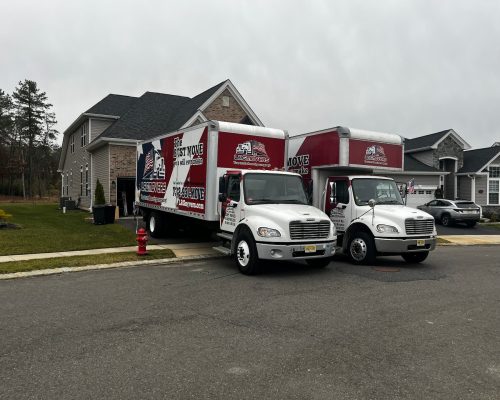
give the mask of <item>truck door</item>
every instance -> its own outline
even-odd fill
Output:
[[[234,173],[228,173],[220,178],[219,189],[220,215],[220,226],[221,230],[229,232],[234,232],[236,226],[240,220],[241,208],[240,200],[241,196],[240,192],[241,184],[241,173],[236,172]]]
[[[349,192],[350,180],[345,177],[329,177],[327,180],[327,186],[325,191],[324,206],[324,211],[330,218],[335,225],[336,228],[339,233],[343,233],[349,225],[351,218],[351,208]]]

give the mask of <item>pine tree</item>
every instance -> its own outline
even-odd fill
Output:
[[[55,116],[49,112],[52,106],[47,101],[46,93],[40,90],[36,82],[26,79],[19,83],[13,94],[15,115],[15,126],[18,131],[20,140],[25,149],[26,161],[24,164],[24,157],[21,157],[21,164],[26,166],[28,175],[27,186],[27,196],[33,197],[35,170],[35,148],[54,138],[56,134],[50,129],[54,124],[46,121],[55,121]]]

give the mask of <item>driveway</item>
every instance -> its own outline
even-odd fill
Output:
[[[478,224],[472,228],[467,227],[465,224],[458,224],[447,227],[445,227],[438,223],[436,223],[436,227],[438,235],[500,235],[500,229],[496,229],[483,224]]]
[[[379,264],[393,267],[390,272],[368,266],[353,266],[337,258],[324,270],[313,270],[302,264],[271,264],[263,275],[250,277],[239,274],[230,260],[225,258],[175,264],[86,272],[0,282],[0,399],[292,399],[388,399],[498,399],[500,383],[500,316],[498,309],[500,298],[500,251],[491,247],[439,247],[423,264],[409,266],[399,257],[381,259]]]

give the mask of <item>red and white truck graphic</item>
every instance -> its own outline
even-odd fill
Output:
[[[312,204],[328,214],[337,228],[339,244],[355,263],[372,263],[377,255],[401,255],[407,262],[419,262],[424,260],[436,244],[436,232],[433,217],[422,211],[405,206],[398,187],[392,178],[373,175],[403,170],[403,141],[400,136],[388,133],[367,131],[343,127],[337,127],[290,137],[288,149],[288,169],[302,175],[308,187]]]
[[[319,267],[327,265],[335,251],[336,238],[333,225],[327,215],[318,209],[307,204],[307,197],[300,175],[283,171],[286,165],[287,134],[282,130],[215,121],[210,121],[193,127],[170,133],[137,144],[137,160],[136,203],[139,207],[152,236],[158,236],[179,226],[186,227],[199,222],[209,226],[216,224],[224,246],[219,249],[233,256],[238,267],[243,274],[254,274],[259,268],[259,259],[282,260],[293,260],[304,259],[311,265]],[[153,157],[157,153],[162,159],[162,173],[149,173],[150,169],[155,170]]]

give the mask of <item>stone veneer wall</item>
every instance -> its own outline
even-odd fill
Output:
[[[234,122],[238,123],[242,121],[247,115],[240,105],[227,89],[223,93],[212,102],[202,113],[210,120],[217,120],[229,122]],[[229,106],[223,106],[223,97],[225,96],[229,97]]]
[[[135,177],[136,173],[136,146],[114,145],[110,145],[110,197],[109,202],[112,204],[117,205],[117,192],[111,188],[111,182],[114,181],[117,185],[117,177]]]
[[[437,169],[439,169],[439,159],[443,157],[456,157],[458,160],[458,170],[463,166],[463,147],[450,135],[438,145],[438,148],[434,151],[433,156],[433,166]]]

